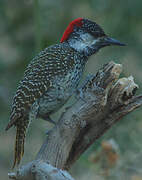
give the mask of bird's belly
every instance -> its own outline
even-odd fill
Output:
[[[58,77],[54,82],[54,86],[49,89],[48,90],[39,100],[39,106],[38,115],[39,117],[44,115],[53,113],[59,110],[67,101],[72,95],[76,89],[79,83],[81,75],[81,73],[80,73],[75,76],[71,76],[71,74],[67,75],[66,78],[62,78]]]
[[[48,90],[47,94],[46,92],[44,96],[39,99],[39,105],[38,116],[42,116],[41,117],[45,114],[50,114],[57,111],[59,109],[64,105],[70,96],[66,94],[65,96],[65,93],[63,97],[63,95],[61,95],[62,93],[61,91],[61,94],[59,95],[58,96],[59,92],[55,92],[57,91],[53,89],[52,91],[51,89],[50,93]]]

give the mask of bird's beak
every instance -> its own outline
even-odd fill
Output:
[[[127,44],[122,43],[119,41],[113,38],[107,37],[105,37],[103,41],[103,43],[107,46],[112,45],[125,46]]]

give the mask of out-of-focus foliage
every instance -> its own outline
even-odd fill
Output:
[[[0,173],[3,180],[7,179],[7,170],[11,167],[13,155],[15,137],[14,128],[5,133],[4,128],[9,120],[10,104],[17,85],[23,74],[25,68],[34,55],[42,49],[52,44],[59,42],[64,31],[69,22],[76,18],[81,17],[88,18],[96,22],[102,26],[107,34],[127,44],[127,47],[110,47],[102,49],[97,55],[91,57],[89,62],[87,65],[85,74],[91,73],[95,73],[98,68],[104,63],[113,60],[118,63],[122,63],[124,67],[123,76],[128,76],[132,74],[135,78],[136,83],[138,83],[141,91],[142,81],[142,49],[141,51],[142,45],[142,1],[140,0],[121,0],[117,1],[111,0],[74,0],[70,1],[64,0],[60,0],[56,1],[52,0],[25,0],[21,1],[15,0],[1,0],[0,3],[0,103]],[[117,161],[119,161],[111,171],[109,179],[133,179],[131,180],[142,179],[142,150],[142,144],[141,140],[142,132],[142,110],[137,110],[118,123],[87,151],[76,164],[72,171],[73,176],[77,179],[85,179],[89,178],[93,180],[107,179],[108,178],[100,173],[102,167],[96,164],[99,163],[97,160],[95,164],[87,160],[92,152],[97,156],[97,152],[102,151],[101,141],[109,139],[113,137],[114,141],[119,145],[119,155]],[[32,159],[38,150],[44,138],[46,130],[49,124],[40,120],[33,123],[27,136],[23,163],[32,160]]]

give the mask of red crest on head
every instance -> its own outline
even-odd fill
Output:
[[[78,18],[76,19],[69,24],[64,33],[60,41],[61,43],[65,41],[68,37],[70,34],[71,33],[72,33],[75,25],[79,27],[81,27],[83,23],[83,21],[82,23],[83,18]]]

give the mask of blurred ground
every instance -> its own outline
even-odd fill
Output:
[[[42,49],[52,44],[59,42],[64,30],[70,21],[78,17],[84,17],[95,21],[103,27],[106,33],[123,42],[127,43],[127,47],[110,47],[102,49],[96,56],[92,56],[88,64],[87,65],[85,75],[89,73],[94,73],[102,64],[112,60],[118,63],[122,63],[124,67],[123,76],[128,76],[132,74],[135,78],[136,84],[137,82],[141,88],[137,91],[140,93],[142,89],[142,63],[141,59],[142,55],[142,32],[142,23],[141,19],[142,15],[142,0],[137,0],[133,1],[129,0],[121,0],[117,1],[111,0],[74,0],[70,1],[60,0],[56,1],[50,0],[41,0],[38,5],[38,0],[27,0],[19,1],[15,0],[11,1],[7,0],[0,0],[0,20],[1,24],[0,33],[0,171],[1,179],[7,180],[7,174],[12,164],[15,136],[14,128],[5,133],[4,129],[9,119],[9,116],[11,100],[16,89],[17,83],[21,78],[26,66],[34,55]],[[100,180],[106,179],[121,180],[142,180],[142,143],[141,139],[142,135],[142,110],[139,109],[118,123],[91,147],[72,168],[71,173],[77,180],[81,179]],[[23,163],[24,163],[33,159],[41,144],[45,136],[45,132],[49,124],[41,120],[37,120],[39,121],[33,122],[26,139],[25,152]],[[103,152],[103,148],[100,142],[109,140],[113,138],[119,148],[117,163],[111,167],[109,167],[109,175],[104,174],[104,168],[101,164],[101,160],[96,161],[95,163],[88,159],[93,152],[95,157],[101,152]]]

